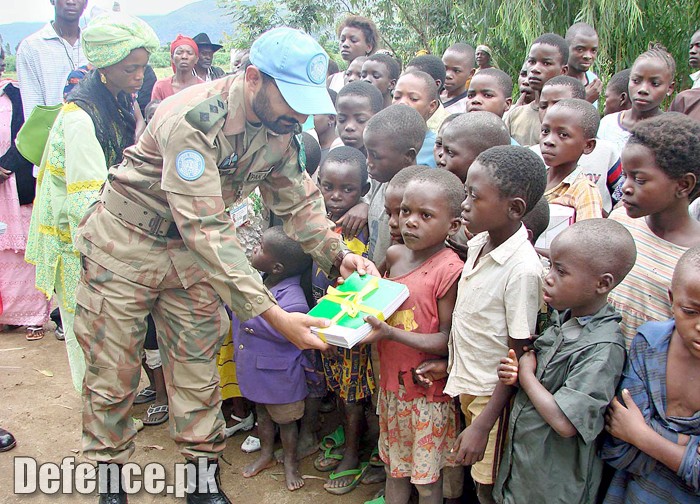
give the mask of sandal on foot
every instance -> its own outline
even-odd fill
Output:
[[[26,334],[25,336],[27,341],[34,341],[41,340],[45,334],[43,326],[28,326],[26,329]]]
[[[345,444],[345,437],[344,428],[341,423],[334,431],[327,435],[323,437],[319,445],[319,450],[323,451],[329,448],[339,448]]]
[[[374,466],[370,462],[370,466],[362,481],[362,485],[368,485],[382,483],[386,481],[386,471],[382,465],[382,467]]]
[[[327,472],[335,470],[340,464],[343,459],[343,453],[333,453],[334,448],[328,448],[315,459],[313,464],[316,470],[320,472]]]
[[[153,405],[149,406],[147,410],[147,418],[143,421],[144,425],[151,426],[159,425],[164,423],[168,421],[169,415],[169,407],[166,403],[165,405],[158,405],[160,406]],[[166,413],[163,417],[157,420],[150,420],[151,415],[163,414],[161,413]]]
[[[368,463],[362,463],[359,468],[342,471],[338,473],[333,472],[329,476],[330,481],[351,476],[353,477],[348,485],[341,487],[328,487],[324,485],[324,489],[328,492],[334,495],[343,495],[348,493],[355,489],[361,482],[369,466]]]
[[[241,450],[246,453],[252,453],[261,450],[261,444],[260,439],[254,436],[250,435],[244,441],[241,446]]]
[[[252,411],[247,417],[241,418],[231,414],[231,419],[232,419],[238,422],[231,427],[225,427],[225,437],[228,438],[234,435],[239,431],[246,432],[252,430],[255,424],[254,415]]]
[[[371,466],[384,468],[385,464],[384,463],[381,459],[379,455],[378,447],[375,447],[372,451],[370,456],[369,463]]]
[[[140,404],[144,404],[156,400],[156,391],[150,387],[146,387],[138,392],[133,403],[137,405]]]

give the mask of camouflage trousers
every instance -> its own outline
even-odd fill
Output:
[[[133,452],[136,431],[130,414],[141,376],[141,360],[147,327],[146,318],[150,312],[155,320],[169,402],[170,432],[186,459],[201,457],[216,458],[225,446],[224,421],[222,414],[216,356],[230,324],[221,300],[209,283],[201,282],[184,289],[173,266],[155,289],[128,280],[83,256],[83,270],[76,294],[75,334],[86,358],[86,371],[83,389],[83,452],[92,460],[125,463]]]

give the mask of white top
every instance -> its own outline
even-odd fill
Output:
[[[448,380],[444,392],[452,396],[467,394],[477,396],[491,396],[498,382],[497,368],[501,358],[506,357],[508,352],[508,337],[520,340],[528,339],[535,332],[538,314],[543,301],[542,293],[544,270],[541,262],[534,248],[528,240],[527,232],[523,224],[516,233],[495,249],[482,257],[475,266],[475,261],[489,237],[487,232],[478,234],[468,242],[468,255],[458,286],[458,292],[448,346],[449,350]]]
[[[73,46],[58,35],[49,22],[43,28],[25,38],[20,44],[17,51],[16,64],[22,99],[25,118],[28,118],[35,105],[54,105],[63,102],[63,92],[69,73],[73,70],[88,63],[87,58],[81,49],[80,36]]]
[[[691,88],[700,88],[700,71],[698,71],[691,74],[690,73],[690,77],[693,82]]]
[[[622,152],[631,134],[631,132],[623,127],[620,122],[622,112],[617,112],[604,116],[601,120],[598,132],[597,137],[601,139],[606,140],[614,145],[620,153]]]
[[[696,220],[700,221],[700,198],[696,198],[696,200],[690,204],[689,208],[689,212]]]
[[[345,71],[340,71],[331,75],[329,83],[328,88],[337,92],[341,90],[344,85],[344,79]]]

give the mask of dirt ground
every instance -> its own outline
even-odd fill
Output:
[[[88,461],[79,453],[81,446],[81,401],[71,384],[64,343],[56,340],[52,331],[47,331],[44,340],[31,342],[25,340],[22,330],[10,333],[0,333],[0,426],[10,431],[17,440],[17,448],[0,454],[0,503],[97,502],[97,495],[14,495],[12,484],[14,475],[13,458],[19,456],[32,456],[39,462],[60,462],[64,457],[76,456],[76,463]],[[323,474],[313,468],[313,456],[303,460],[302,474],[308,477],[305,487],[295,492],[286,491],[281,464],[249,480],[241,477],[241,469],[256,458],[257,454],[244,454],[239,448],[248,433],[242,433],[230,438],[224,453],[225,462],[221,464],[221,476],[223,488],[233,503],[265,503],[288,504],[312,502],[342,504],[361,503],[372,498],[381,485],[360,485],[351,493],[341,497],[332,496],[323,489]],[[167,424],[147,428],[137,434],[135,453],[130,460],[143,466],[150,462],[159,462],[170,468],[182,458],[170,437]],[[133,504],[159,502],[185,502],[170,496],[141,494],[131,495],[128,501]],[[134,416],[143,417],[147,404],[134,407]],[[172,483],[172,475],[167,482]]]

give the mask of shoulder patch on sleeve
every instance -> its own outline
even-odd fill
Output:
[[[176,158],[176,170],[178,174],[183,180],[192,181],[199,179],[203,175],[205,168],[205,161],[202,154],[192,149],[186,149],[179,153]]]
[[[219,94],[206,99],[193,107],[185,116],[187,121],[194,127],[207,134],[209,131],[218,120],[226,116],[228,112],[226,105],[222,99],[222,95]]]

